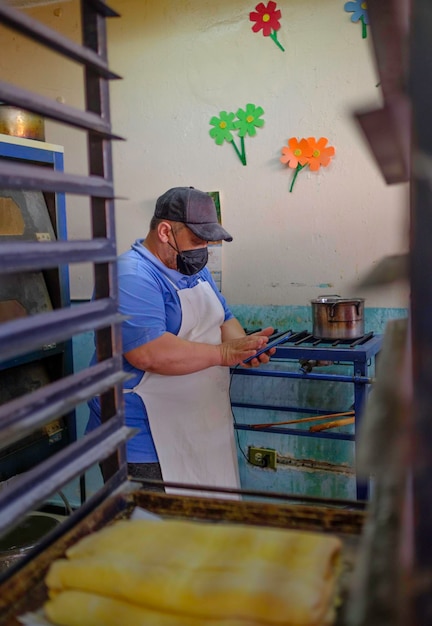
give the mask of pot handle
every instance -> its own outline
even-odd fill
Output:
[[[326,294],[318,297],[317,300],[318,300],[322,301],[319,303],[324,304],[330,304],[331,306],[331,316],[333,316],[333,313],[335,305],[339,303],[335,302],[327,302],[327,300],[331,298],[332,299],[337,298],[341,299],[341,296],[337,294]]]
[[[330,304],[329,315],[330,318],[333,318],[335,313],[335,308],[338,304],[338,302],[332,302],[328,304]],[[333,294],[331,295],[327,295],[321,296],[324,298],[337,298],[341,299],[341,296],[337,294]]]
[[[335,311],[335,307],[336,307],[338,303],[336,302],[332,302],[329,311],[329,317],[332,318],[334,317]],[[331,321],[330,319],[329,321]]]
[[[336,307],[338,303],[336,302],[332,303],[331,304],[329,315],[330,318],[334,317],[334,315],[335,307]],[[361,302],[359,301],[354,303],[353,303],[356,309],[356,312],[357,316],[360,316],[360,312]]]

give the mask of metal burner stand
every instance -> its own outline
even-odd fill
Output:
[[[235,368],[231,370],[233,375],[255,376],[262,377],[276,377],[305,380],[315,380],[350,383],[354,385],[354,404],[353,408],[356,421],[355,429],[359,428],[362,411],[372,379],[368,375],[369,368],[381,348],[382,340],[381,334],[369,338],[369,334],[362,343],[355,341],[351,344],[331,343],[316,342],[307,338],[308,343],[298,342],[281,344],[272,358],[273,362],[309,360],[318,361],[330,361],[336,364],[352,364],[353,370],[353,375],[325,374],[310,372],[296,372],[285,370],[270,370],[262,366],[252,369]],[[356,434],[328,432],[313,432],[280,426],[261,427],[259,431],[286,435],[327,438],[337,440],[356,441]],[[275,406],[237,402],[233,401],[232,406],[237,407],[276,410],[290,412],[325,414],[330,412],[325,410]],[[369,483],[356,477],[356,495],[358,500],[367,500],[369,493]],[[235,429],[257,431],[253,424],[235,424]]]

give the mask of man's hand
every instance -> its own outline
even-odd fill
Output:
[[[269,362],[272,355],[276,352],[276,348],[274,347],[265,352],[261,354],[257,357],[252,359],[247,363],[241,363],[242,367],[249,368],[257,367],[262,364],[265,364]],[[274,333],[274,327],[268,327],[251,335],[252,336],[265,334],[268,337]]]
[[[222,360],[221,365],[228,366],[234,366],[243,363],[244,360],[253,356],[256,352],[264,347],[268,341],[268,337],[275,331],[270,327],[261,331],[235,339],[224,341],[220,346]],[[269,357],[265,352],[258,357],[249,362],[247,366],[252,367],[268,362]],[[274,354],[274,349],[269,351]]]

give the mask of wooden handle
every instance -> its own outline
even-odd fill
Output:
[[[353,417],[337,420],[330,422],[309,427],[309,432],[316,432],[325,430],[345,425],[352,424],[355,422],[355,418]]]
[[[255,429],[265,428],[273,426],[295,424],[305,422],[315,421],[320,420],[331,418],[347,416],[354,416],[354,410],[344,412],[317,416],[303,418],[299,418],[294,420],[277,422],[256,424],[252,426]]]

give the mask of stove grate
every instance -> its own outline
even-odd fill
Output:
[[[314,336],[309,330],[302,330],[304,331],[295,332],[282,343],[280,347],[292,345],[297,346],[303,345],[315,347],[320,346],[328,348],[342,346],[351,348],[365,344],[374,336],[374,332],[369,332],[359,337],[353,338],[329,339],[325,339]],[[277,336],[276,333],[269,340]]]
[[[354,338],[326,339],[314,336],[309,330],[295,331],[289,329],[281,332],[277,330],[269,337],[269,342],[284,334],[291,333],[284,341],[279,344],[279,347],[297,346],[330,348],[339,346],[349,348],[353,348],[357,346],[361,346],[365,344],[374,337],[374,332],[369,332],[359,337]],[[245,329],[246,334],[252,334],[261,330],[261,328],[252,330]]]

